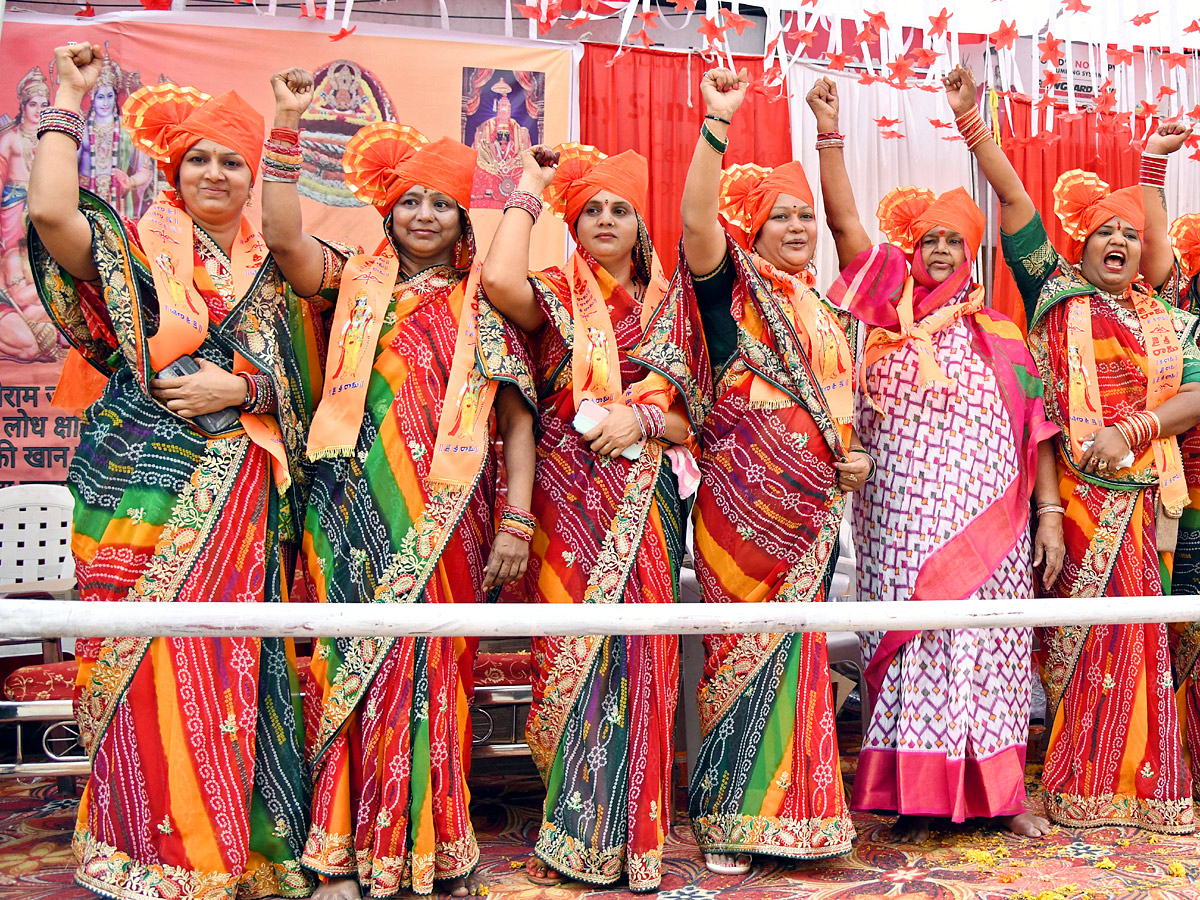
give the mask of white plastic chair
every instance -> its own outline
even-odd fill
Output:
[[[68,488],[60,484],[24,484],[0,489],[0,595],[43,595],[57,599],[69,598],[74,588],[74,561],[70,548],[73,508],[73,498]],[[62,659],[58,640],[43,641],[44,661],[53,662]],[[14,647],[33,647],[28,643],[0,641],[0,645],[7,645],[12,656]]]
[[[852,601],[857,599],[856,584],[856,566],[857,562],[850,519],[847,510],[847,516],[842,519],[839,530],[839,556],[836,563],[828,600],[833,601]]]
[[[20,596],[70,599],[75,588],[74,561],[70,548],[74,498],[65,485],[36,483],[0,488],[0,596]],[[15,724],[17,761],[0,764],[0,775],[31,776],[56,775],[59,794],[69,797],[75,793],[75,775],[86,774],[90,765],[78,745],[78,733],[70,712],[70,701],[0,701],[0,722]],[[49,762],[25,762],[23,744],[36,736],[22,733],[26,725],[39,733],[42,747],[51,758]],[[37,643],[0,640],[0,655],[24,655],[36,651]],[[49,663],[62,661],[62,643],[57,638],[41,641],[42,662]]]

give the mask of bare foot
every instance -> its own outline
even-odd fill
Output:
[[[450,879],[445,882],[444,892],[453,897],[466,897],[470,896],[485,897],[489,892],[489,887],[486,879],[475,870],[467,876]]]
[[[930,821],[928,817],[918,816],[900,815],[891,828],[891,838],[894,843],[922,843],[928,840],[930,836]]]
[[[546,886],[559,886],[569,880],[566,876],[551,868],[535,856],[530,856],[525,863],[527,878],[535,884]]]
[[[747,874],[750,870],[752,858],[749,853],[706,853],[704,855],[707,869],[715,874],[732,875],[740,875]]]
[[[1049,833],[1052,826],[1046,818],[1030,813],[1024,813],[1009,817],[998,817],[996,820],[1015,834],[1030,837],[1041,837]]]
[[[359,891],[357,881],[353,878],[335,878],[319,884],[312,896],[312,900],[361,900],[361,895]]]

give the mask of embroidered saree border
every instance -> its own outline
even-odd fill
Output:
[[[420,520],[413,523],[383,574],[373,602],[386,603],[415,603],[437,567],[443,553],[477,486],[483,467],[482,459],[473,482],[466,486],[445,487],[435,493],[423,511]],[[366,692],[397,638],[368,636],[351,644],[338,669],[323,704],[321,721],[311,750],[311,762],[315,772],[319,772],[323,758]]]
[[[189,484],[181,495],[160,537],[148,566],[130,589],[126,599],[138,602],[172,602],[178,595],[199,553],[219,520],[221,511],[236,482],[249,447],[248,438],[209,441],[206,453]],[[88,684],[81,690],[76,703],[76,716],[84,745],[92,756],[153,638],[104,638]]]
[[[620,603],[634,565],[655,494],[655,486],[664,458],[661,448],[655,442],[647,442],[641,456],[630,468],[624,496],[603,541],[596,563],[590,574],[583,603]],[[549,673],[542,702],[537,711],[537,720],[528,723],[526,735],[532,755],[540,771],[548,771],[553,764],[570,711],[574,706],[591,670],[602,640],[596,636],[570,636],[565,638],[563,650],[556,657],[556,664]]]

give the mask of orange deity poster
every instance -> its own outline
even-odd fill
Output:
[[[80,428],[77,420],[48,405],[67,349],[42,308],[29,271],[25,242],[25,197],[40,112],[54,96],[53,48],[69,40],[103,45],[109,61],[84,107],[86,127],[78,165],[79,184],[108,200],[120,214],[136,220],[164,185],[151,161],[132,147],[119,128],[120,103],[138,86],[166,81],[192,86],[214,95],[233,88],[271,122],[274,104],[269,75],[294,65],[310,69],[317,79],[314,101],[302,120],[303,173],[299,184],[306,231],[373,250],[383,237],[379,214],[355,200],[342,181],[341,156],[345,143],[366,123],[392,120],[416,127],[432,139],[448,135],[478,150],[479,160],[472,197],[472,221],[483,253],[520,174],[519,152],[532,144],[568,141],[575,70],[570,49],[516,41],[458,40],[439,32],[408,29],[396,34],[368,33],[369,25],[334,43],[328,22],[181,13],[112,21],[6,14],[0,44],[0,343],[0,482],[62,481]],[[560,263],[565,255],[565,228],[547,213],[535,227],[531,262],[536,268]],[[257,219],[256,201],[247,214]]]

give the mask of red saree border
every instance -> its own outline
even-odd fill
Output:
[[[958,824],[968,818],[991,818],[1026,813],[1024,776],[1026,756],[1026,746],[1006,747],[988,758],[947,759],[946,754],[864,747],[860,755],[855,777],[854,799],[850,807],[857,811],[888,810],[903,815],[947,817]],[[991,788],[996,785],[1009,785],[1008,795],[998,795]],[[905,785],[917,787],[912,798],[901,796]]]

